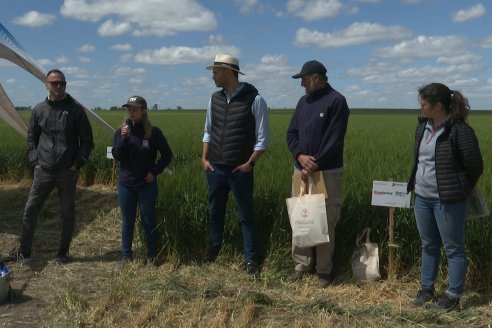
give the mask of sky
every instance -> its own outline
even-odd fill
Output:
[[[211,65],[217,53],[229,54],[238,58],[241,71],[245,74],[239,80],[254,84],[270,108],[294,108],[304,92],[299,79],[292,79],[306,61],[315,59],[326,65],[330,85],[345,96],[350,108],[418,108],[417,89],[427,83],[440,82],[462,92],[469,100],[472,109],[492,109],[492,34],[489,2],[448,0],[140,0],[23,0],[1,2],[0,21],[20,43],[26,53],[45,69],[59,68],[66,73],[68,92],[88,108],[122,106],[132,94],[144,96],[150,107],[156,104],[161,108],[205,109],[216,87],[206,66]],[[47,95],[46,87],[37,79],[17,66],[0,58],[0,82],[15,106],[35,106]]]

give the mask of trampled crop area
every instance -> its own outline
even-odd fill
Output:
[[[371,240],[379,243],[381,272],[386,279],[388,258],[387,235],[388,208],[371,206],[372,180],[390,180],[406,182],[411,169],[415,126],[417,121],[417,111],[393,110],[354,110],[351,114],[345,143],[344,198],[342,218],[337,227],[334,279],[340,283],[350,283],[350,257],[355,248],[355,237],[364,227],[372,227]],[[200,263],[206,257],[208,209],[205,177],[200,162],[205,111],[150,111],[151,122],[163,130],[174,152],[174,158],[170,167],[159,179],[158,219],[161,251],[161,260],[182,263]],[[290,256],[290,228],[284,199],[289,197],[293,162],[285,141],[285,134],[292,111],[270,110],[271,146],[255,166],[255,200],[262,261],[262,277],[268,281],[282,280],[292,268]],[[492,277],[492,221],[488,217],[469,222],[467,229],[467,248],[469,263],[467,290],[480,292],[489,291]],[[395,209],[395,231],[397,280],[418,282],[420,261],[420,243],[412,209]],[[28,167],[25,140],[12,129],[0,121],[0,130],[3,136],[0,140],[0,179],[7,181],[30,180],[30,171]],[[113,182],[113,162],[106,158],[106,147],[111,145],[112,136],[93,122],[96,147],[88,164],[81,172],[80,186],[99,185],[109,185]],[[472,111],[469,120],[478,137],[485,164],[485,172],[478,182],[491,208],[492,180],[489,152],[492,144],[492,113]],[[225,243],[220,262],[241,264],[242,243],[240,228],[231,196],[226,220]],[[124,121],[125,111],[99,111],[99,115],[116,127]],[[446,268],[442,266],[440,274],[440,290],[445,286]],[[328,302],[325,306],[328,310],[336,306]],[[29,112],[22,112],[23,116],[27,119]]]

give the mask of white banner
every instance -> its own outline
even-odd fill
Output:
[[[410,204],[411,194],[407,192],[407,183],[402,182],[384,181],[373,181],[372,198],[371,205],[380,206],[393,207],[406,208],[410,208]]]
[[[36,77],[44,83],[46,80],[47,71],[39,65],[25,53],[21,46],[9,31],[0,23],[0,57],[10,61],[19,66]],[[94,112],[90,110],[76,100],[74,100],[83,107],[87,114],[91,116],[104,128],[111,134],[116,130]],[[3,110],[1,107],[0,111]]]

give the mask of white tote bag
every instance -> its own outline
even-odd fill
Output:
[[[478,185],[475,185],[470,194],[468,198],[467,219],[473,219],[478,218],[490,216],[490,212],[488,208],[487,202],[485,198]]]
[[[287,206],[290,223],[292,230],[292,243],[299,247],[310,247],[329,242],[328,227],[325,203],[325,194],[313,194],[313,181],[309,178],[309,193],[305,194],[303,182],[301,184],[299,196],[293,197],[286,199]]]
[[[371,281],[380,279],[379,264],[378,243],[370,243],[370,228],[366,227],[357,237],[356,244],[357,248],[352,257],[352,269],[353,275],[352,279],[356,282]],[[365,241],[363,244],[362,242],[365,236]]]

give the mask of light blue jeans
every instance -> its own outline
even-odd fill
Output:
[[[414,211],[419,232],[422,244],[422,263],[421,284],[422,288],[426,288],[433,289],[438,272],[440,261],[440,250],[443,245],[448,262],[448,288],[447,293],[452,296],[460,296],[463,292],[465,283],[467,266],[467,259],[465,249],[465,235],[467,200],[456,203],[443,203],[438,199],[431,199],[425,198],[415,195]]]

